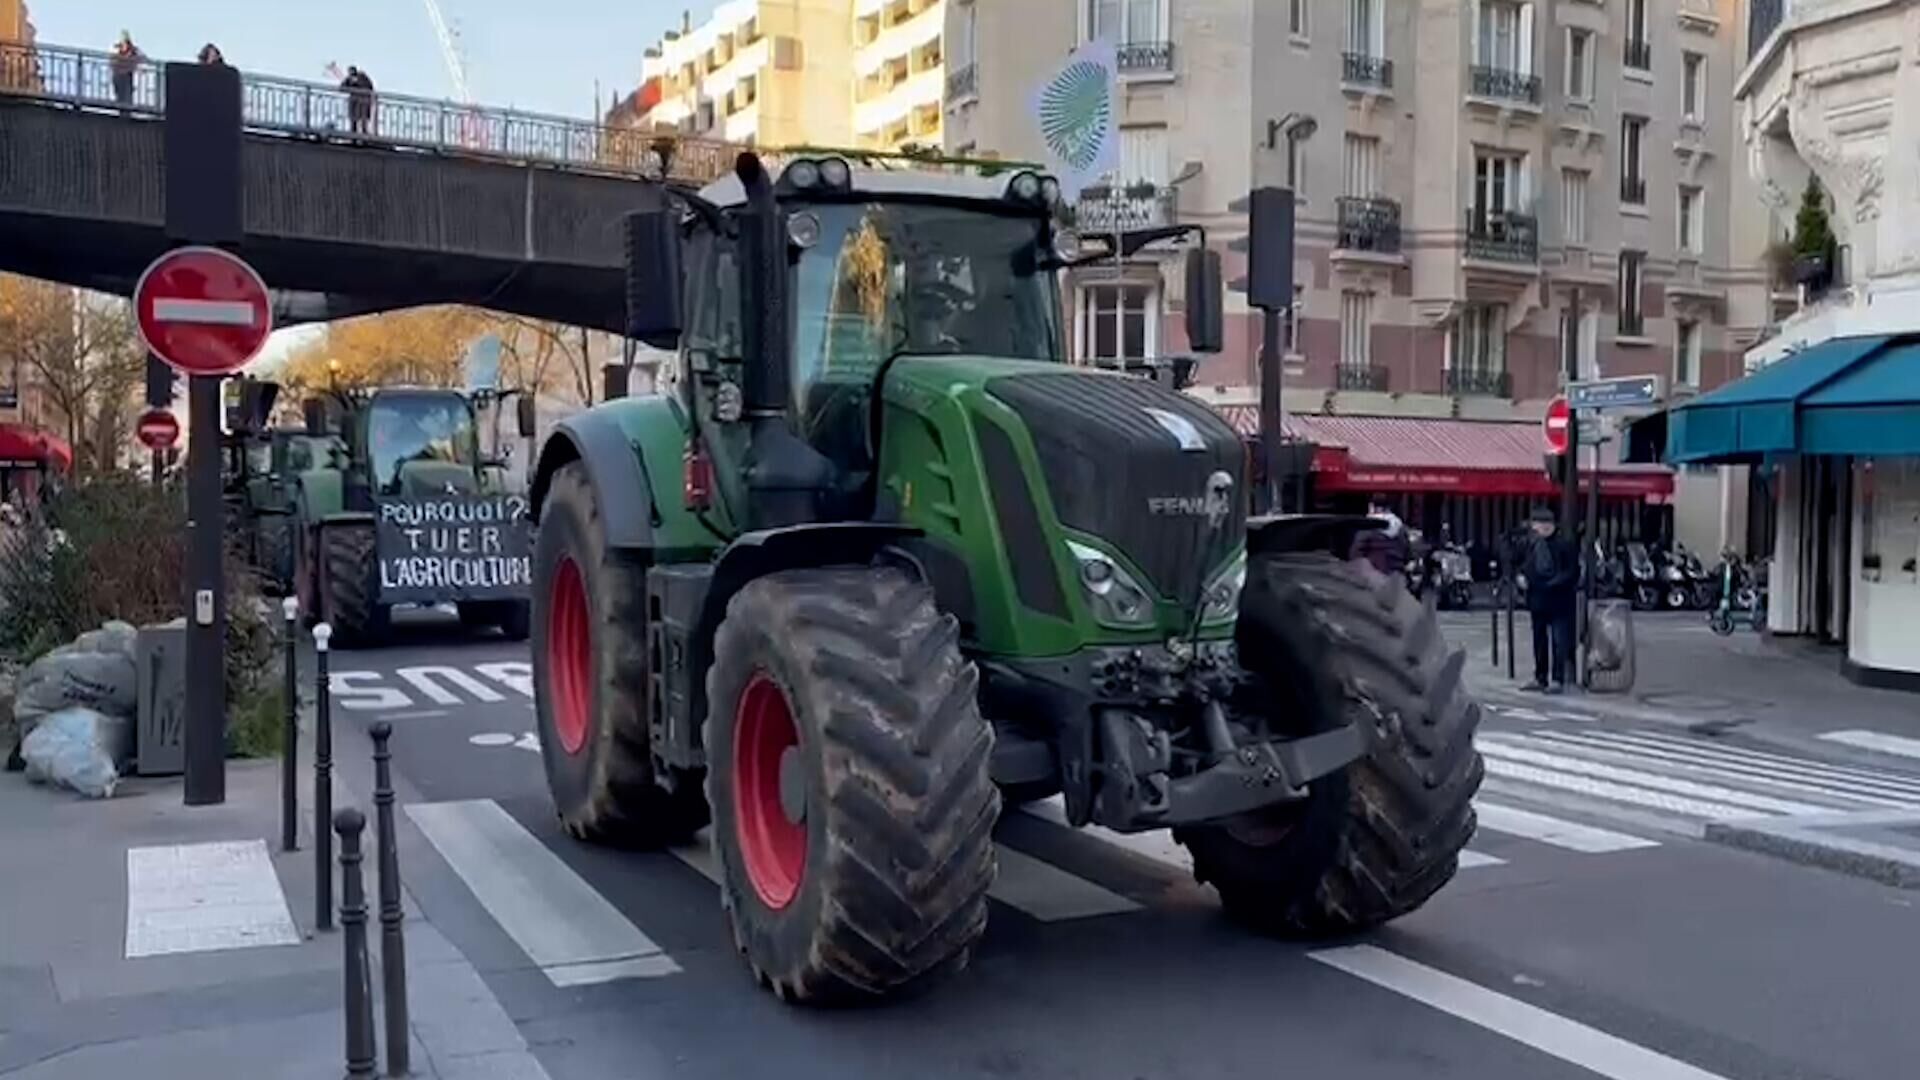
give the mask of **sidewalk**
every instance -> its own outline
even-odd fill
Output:
[[[179,778],[127,780],[112,800],[92,801],[26,782],[20,773],[0,774],[0,845],[6,868],[0,887],[0,1075],[23,1080],[236,1077],[263,1080],[340,1076],[345,1070],[341,934],[315,934],[310,749],[303,740],[300,851],[280,853],[279,762],[229,762],[226,803],[215,807],[185,808]],[[406,929],[413,1075],[451,1080],[545,1080],[546,1074],[475,969],[407,899]],[[366,739],[356,729],[337,732],[335,805],[372,809],[370,791],[351,791],[367,760]],[[370,824],[366,870],[375,988],[379,988],[377,894]]]

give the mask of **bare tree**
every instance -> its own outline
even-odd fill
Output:
[[[145,352],[139,340],[131,305],[126,300],[22,278],[0,280],[0,351],[0,365],[8,362],[31,381],[64,430],[79,472],[104,472],[116,467],[130,437],[145,369]]]

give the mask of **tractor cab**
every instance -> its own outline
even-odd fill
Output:
[[[337,392],[308,402],[308,432],[337,433],[341,440],[338,459],[330,463],[346,469],[345,485],[350,509],[371,509],[373,501],[389,498],[420,498],[438,495],[479,495],[490,488],[480,450],[474,402],[466,395],[454,390],[407,387],[385,387],[370,391]]]

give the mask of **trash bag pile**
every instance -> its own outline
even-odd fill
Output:
[[[18,750],[30,780],[57,785],[97,799],[110,797],[133,750],[133,730],[138,707],[137,630],[132,625],[114,620],[41,657],[21,672],[15,687],[13,715],[24,735]]]

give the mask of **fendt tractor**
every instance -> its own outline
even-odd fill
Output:
[[[237,401],[230,406],[224,445],[226,453],[222,484],[226,503],[225,520],[235,549],[259,575],[263,586],[276,593],[290,594],[294,587],[294,535],[295,477],[344,447],[336,435],[314,435],[303,429],[268,426],[281,386],[270,381],[247,378],[237,382]]]
[[[294,477],[292,570],[303,611],[328,622],[342,645],[374,645],[385,639],[395,606],[455,604],[463,624],[497,628],[511,640],[524,640],[529,632],[530,527],[524,497],[505,492],[506,462],[482,458],[475,410],[499,407],[507,395],[487,390],[473,395],[440,388],[384,387],[374,390],[332,391],[304,402],[305,429],[312,437],[338,436],[322,444],[327,452]],[[523,438],[533,430],[532,397],[521,395],[516,416]]]
[[[759,980],[790,1002],[860,1001],[914,988],[963,968],[984,929],[996,866],[992,834],[1003,806],[1060,795],[1068,822],[1128,832],[1170,828],[1230,914],[1269,932],[1318,936],[1362,929],[1414,910],[1450,879],[1475,824],[1471,801],[1483,771],[1472,741],[1479,713],[1461,685],[1462,657],[1402,585],[1342,556],[1368,519],[1248,516],[1247,456],[1234,431],[1208,407],[1160,381],[1066,364],[1059,276],[1102,253],[1080,253],[1057,221],[1058,184],[1001,163],[936,172],[854,167],[843,157],[796,157],[774,178],[754,154],[742,154],[733,174],[626,220],[629,334],[679,354],[671,393],[609,402],[566,420],[544,444],[535,475],[534,662],[540,744],[559,817],[575,837],[628,846],[678,845],[708,824],[734,940]],[[1221,347],[1221,263],[1202,243],[1187,252],[1187,331],[1198,352]]]

